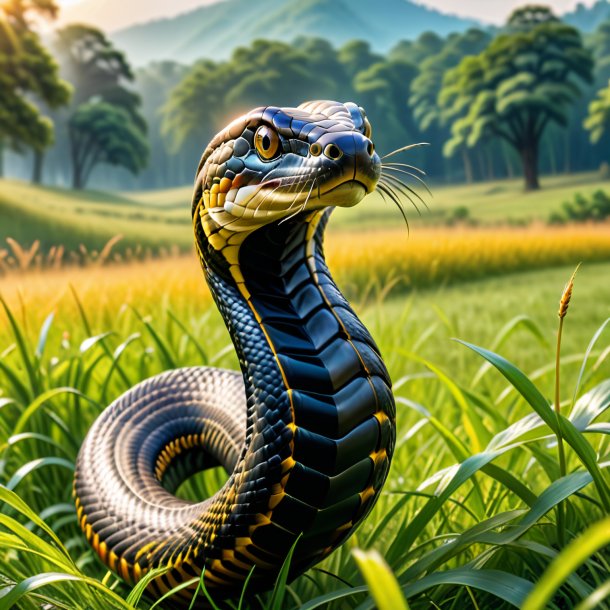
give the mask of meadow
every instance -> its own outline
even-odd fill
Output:
[[[518,184],[503,183],[441,189],[435,194],[449,212],[462,198],[472,202],[470,217],[481,222],[446,228],[442,215],[412,222],[411,232],[397,224],[397,211],[380,205],[379,223],[366,215],[375,202],[354,209],[360,228],[336,214],[326,240],[330,268],[380,347],[394,383],[397,404],[398,442],[390,474],[379,502],[359,531],[332,556],[291,583],[280,577],[274,591],[221,607],[244,608],[473,608],[604,608],[609,591],[606,546],[610,541],[610,493],[607,409],[610,405],[610,240],[607,223],[550,227],[538,220],[557,207],[557,194],[536,193],[544,212],[525,227],[506,219],[528,220],[535,206],[513,196]],[[82,193],[78,197],[12,183],[1,200],[24,201],[14,219],[29,209],[47,229],[47,246],[61,244],[80,255],[47,266],[42,235],[26,224],[3,225],[4,234],[21,225],[22,252],[7,244],[0,284],[0,537],[0,610],[50,608],[133,609],[171,608],[142,597],[142,588],[131,589],[103,568],[80,532],[70,494],[75,458],[88,427],[107,404],[138,381],[172,367],[198,365],[238,368],[231,342],[207,291],[197,262],[182,234],[191,234],[189,221],[174,221],[187,191],[122,195]],[[581,260],[564,329],[558,387],[556,372],[557,312],[564,285]],[[202,499],[223,484],[225,474],[216,468],[186,482],[178,492],[185,498]],[[104,253],[111,232],[121,230],[132,255],[115,243]],[[166,252],[152,252],[152,244],[167,230]],[[150,239],[151,251],[135,252],[138,235]],[[79,239],[100,239],[83,252]],[[29,250],[33,237],[41,239],[38,253]],[[128,216],[139,206],[148,219]],[[596,188],[589,175],[581,192]],[[558,458],[558,446],[565,448],[565,464]],[[36,214],[42,200],[48,203],[43,215]],[[170,243],[183,244],[170,253]]]
[[[100,251],[111,238],[122,234],[122,239],[115,247],[114,252],[124,253],[127,248],[160,249],[176,246],[185,251],[192,246],[190,216],[191,186],[155,191],[112,193],[91,190],[75,191],[54,187],[33,186],[19,181],[0,179],[0,248],[5,248],[4,239],[10,236],[26,248],[36,240],[40,240],[40,250],[46,254],[54,246],[62,246],[69,251],[78,251],[82,243],[90,251]],[[416,198],[421,215],[408,212],[412,228],[422,225],[444,225],[452,221],[457,211],[467,207],[469,221],[488,226],[510,223],[519,225],[546,221],[551,213],[560,210],[562,203],[578,192],[587,197],[606,186],[606,181],[596,173],[550,176],[542,179],[543,190],[524,194],[520,179],[506,179],[469,185],[431,185],[434,195],[429,195],[419,182],[412,185],[429,205],[429,210]],[[373,193],[357,208],[335,211],[332,224],[334,228],[356,230],[365,226],[372,229],[394,227],[403,221],[397,209]]]

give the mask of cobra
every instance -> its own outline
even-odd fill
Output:
[[[206,588],[218,600],[239,593],[254,565],[249,591],[271,588],[290,548],[296,543],[291,565],[291,578],[323,559],[347,539],[372,508],[386,479],[395,443],[395,410],[390,378],[376,344],[333,281],[323,257],[323,233],[332,208],[354,206],[378,186],[382,165],[371,140],[371,127],[363,109],[354,104],[314,100],[296,108],[260,107],[232,122],[206,147],[197,174],[192,210],[196,246],[207,282],[233,341],[242,373],[205,367],[174,369],[140,383],[111,404],[92,425],[77,458],[74,493],[80,527],[103,562],[129,583],[137,581],[150,569],[164,566],[169,570],[151,582],[148,590],[157,597],[203,572]],[[180,499],[172,493],[192,473],[217,465],[225,467],[229,480],[211,497],[195,503]],[[176,600],[191,600],[193,588],[176,593]]]

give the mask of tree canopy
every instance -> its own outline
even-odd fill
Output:
[[[488,139],[503,139],[518,152],[521,158],[527,189],[538,189],[538,161],[539,143],[548,125],[552,123],[565,126],[568,121],[570,107],[582,92],[577,81],[592,82],[593,61],[589,51],[584,48],[580,34],[576,29],[549,17],[542,19],[537,9],[526,28],[526,17],[519,16],[520,31],[503,34],[494,39],[480,55],[465,57],[459,65],[446,73],[439,99],[441,110],[445,119],[451,122],[451,138],[445,144],[445,154],[451,155],[464,146],[472,147]]]
[[[116,48],[103,32],[91,26],[80,24],[65,26],[57,34],[56,48],[61,60],[62,72],[75,86],[77,92],[69,109],[70,115],[66,126],[73,169],[73,184],[75,188],[83,188],[95,167],[103,163],[124,167],[134,174],[138,173],[145,164],[149,153],[146,122],[140,111],[141,98],[128,84],[134,80],[134,74],[124,54]]]
[[[67,83],[61,80],[56,62],[42,44],[38,35],[31,27],[29,15],[33,13],[48,17],[55,17],[57,9],[56,5],[50,0],[10,0],[0,4],[0,143],[4,142],[14,149],[20,151],[25,147],[41,150],[52,144],[54,131],[52,122],[42,114],[38,104],[42,103],[51,108],[55,108],[68,102],[71,90]]]
[[[144,133],[133,121],[131,116],[125,109],[102,101],[80,105],[70,119],[69,126],[72,148],[72,159],[74,167],[73,188],[83,188],[95,167],[103,163],[123,167],[136,175],[146,164],[149,152],[148,143]]]

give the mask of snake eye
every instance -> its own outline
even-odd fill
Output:
[[[277,132],[266,126],[262,126],[255,132],[254,143],[256,150],[260,157],[264,160],[269,160],[275,157],[279,151],[280,140]]]
[[[372,128],[370,123],[369,121],[365,116],[363,123],[363,135],[367,138],[371,138],[372,132]]]

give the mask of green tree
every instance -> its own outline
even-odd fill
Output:
[[[415,140],[417,129],[407,108],[406,102],[412,81],[418,75],[418,70],[414,65],[402,60],[382,61],[372,64],[368,69],[358,72],[354,79],[354,89],[356,93],[356,99],[367,109],[367,113],[372,125],[383,125],[383,129],[377,129],[374,135],[378,150],[388,152]]]
[[[610,125],[610,81],[608,86],[598,91],[596,98],[589,104],[589,112],[584,122],[584,126],[590,133],[590,139],[592,143],[598,143]]]
[[[337,82],[350,82],[344,74],[339,81],[335,80],[340,64],[332,61],[335,53],[331,46],[301,39],[297,47],[281,42],[261,40],[254,41],[249,47],[238,47],[229,61],[221,63],[205,60],[199,61],[173,91],[163,109],[163,132],[176,152],[189,143],[195,141],[199,147],[232,117],[253,107],[269,104],[271,99],[275,105],[295,105],[305,100],[334,96],[340,93]],[[319,71],[324,63],[323,57],[327,53],[333,67],[335,78]],[[309,56],[308,51],[315,48],[315,52]]]
[[[148,147],[145,143],[147,135],[147,124],[140,111],[141,101],[139,96],[129,85],[135,78],[126,57],[99,29],[86,25],[78,24],[65,27],[57,33],[56,48],[61,61],[62,74],[75,85],[76,93],[71,107],[67,125],[70,155],[73,167],[73,188],[83,188],[90,177],[93,169],[100,163],[123,166],[133,173],[140,171],[148,156]],[[123,133],[128,140],[123,151],[117,139]],[[103,137],[103,128],[110,130],[107,138]],[[92,131],[89,138],[85,132],[89,127]],[[125,123],[128,118],[129,130]],[[90,145],[92,150],[85,150]]]
[[[350,78],[355,77],[357,73],[370,67],[374,64],[383,61],[383,57],[372,52],[371,48],[369,43],[361,40],[355,40],[347,43],[340,48],[338,54],[338,58]]]
[[[567,124],[570,108],[582,91],[576,81],[592,82],[593,61],[590,53],[584,48],[579,31],[555,19],[549,9],[535,8],[531,23],[527,24],[524,16],[529,14],[527,7],[512,15],[508,25],[516,32],[500,34],[480,55],[464,58],[457,67],[446,74],[439,100],[442,112],[451,123],[451,138],[445,145],[444,152],[449,156],[464,146],[472,147],[482,142],[499,139],[508,143],[520,156],[527,191],[539,188],[538,171],[539,146],[546,128],[553,123],[563,127]]]
[[[446,72],[457,65],[465,56],[478,54],[484,50],[491,40],[490,35],[484,31],[473,28],[462,34],[454,34],[449,36],[438,53],[430,55],[422,61],[418,75],[413,81],[410,88],[408,102],[413,112],[414,119],[425,138],[432,142],[441,142],[449,139],[450,133],[438,102],[439,95],[443,84],[443,79]],[[471,183],[473,177],[473,170],[471,160],[466,147],[462,147],[462,155],[466,180]],[[443,172],[439,167],[437,173]]]
[[[123,167],[135,175],[146,165],[149,152],[148,142],[140,127],[134,122],[129,112],[118,106],[101,101],[81,105],[71,117],[69,123],[72,162],[73,166],[73,188],[78,189],[84,188],[94,168],[102,163]]]
[[[56,108],[67,103],[70,96],[70,87],[59,78],[58,67],[53,58],[43,46],[38,35],[34,30],[30,18],[31,13],[53,19],[57,13],[57,6],[50,0],[9,0],[0,4],[0,176],[2,172],[2,151],[5,145],[21,153],[27,147],[39,153],[52,144],[54,137],[53,123],[41,113],[40,105],[44,105],[50,108]]]

